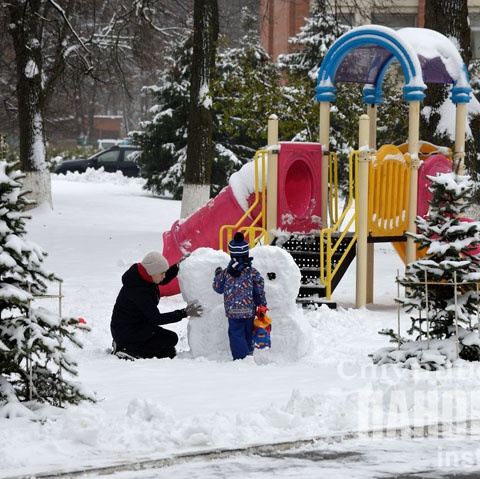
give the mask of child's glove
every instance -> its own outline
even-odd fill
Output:
[[[219,266],[219,268],[218,266],[215,270],[215,276],[220,275],[223,270],[223,268]]]
[[[192,317],[196,317],[200,316],[203,312],[203,306],[195,300],[187,304],[187,305],[185,309],[187,316]]]

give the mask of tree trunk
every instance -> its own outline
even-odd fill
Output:
[[[472,58],[471,39],[471,31],[468,19],[468,9],[467,0],[451,0],[447,1],[425,0],[425,27],[441,33],[447,37],[454,38],[458,43],[459,50],[466,67],[468,67]],[[424,122],[425,126],[420,131],[422,139],[438,145],[442,144],[442,137],[437,133],[441,112],[440,107],[447,97],[448,89],[443,85],[429,85],[426,94],[424,105],[432,107],[431,114]],[[471,176],[473,180],[478,181],[477,160],[477,154],[475,140],[472,136],[467,136],[465,140],[465,164],[466,172]],[[478,124],[478,116],[469,115],[468,119],[471,131],[476,131],[474,126]],[[474,194],[474,199],[480,202],[480,188],[477,188]]]
[[[181,217],[184,218],[193,213],[209,199],[210,182],[213,154],[213,118],[211,90],[211,79],[215,64],[216,49],[219,29],[219,21],[217,0],[195,0],[194,9],[193,53],[187,147],[187,152],[185,172],[185,181],[182,200]]]
[[[24,190],[28,191],[26,197],[30,200],[34,200],[35,204],[29,205],[33,208],[46,201],[52,208],[51,185],[50,173],[46,160],[46,146],[44,129],[41,87],[35,81],[22,75],[18,75],[19,80],[17,84],[18,90],[19,128],[21,170],[25,173]]]
[[[467,68],[472,58],[471,43],[471,32],[468,20],[468,11],[467,0],[446,0],[442,1],[432,0],[425,0],[425,27],[439,32],[447,37],[454,38],[458,43],[458,49]],[[424,107],[429,107],[427,115],[422,115],[422,122],[420,130],[421,139],[438,145],[451,146],[453,138],[438,132],[438,128],[441,118],[441,105],[448,100],[450,87],[439,84],[429,84],[424,101]],[[466,138],[465,164],[469,174],[475,175],[476,153],[473,138]]]
[[[46,160],[46,146],[44,124],[44,114],[45,94],[43,86],[42,69],[43,63],[40,39],[39,24],[41,16],[34,8],[38,7],[35,2],[31,2],[31,8],[26,7],[22,2],[13,2],[8,4],[13,26],[10,30],[15,51],[19,126],[20,159],[22,171],[27,175],[24,183],[25,189],[32,191],[26,196],[38,204],[47,201],[52,207],[51,194],[50,174]],[[37,185],[42,185],[40,190],[34,189]]]
[[[471,43],[471,32],[468,19],[468,9],[467,0],[444,0],[440,2],[436,0],[426,0],[425,5],[425,27],[439,32],[448,37],[452,37],[457,40],[460,53],[467,68],[472,58]]]

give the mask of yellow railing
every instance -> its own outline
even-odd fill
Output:
[[[334,224],[338,221],[339,209],[339,198],[338,175],[338,160],[337,156],[335,152],[330,152],[329,157],[329,190],[328,188],[329,194],[328,196],[329,200],[329,212],[330,224]]]
[[[357,191],[355,186],[358,182],[357,165],[359,151],[352,151],[349,157],[349,197],[348,202],[340,216],[336,220],[331,228],[325,228],[320,231],[320,279],[322,283],[326,288],[326,297],[328,301],[331,297],[332,291],[332,281],[350,251],[355,245],[357,237],[357,213],[354,206],[354,202],[356,201]],[[335,266],[333,266],[333,257],[343,240],[348,237],[350,240]],[[347,235],[354,225],[352,236]],[[345,220],[345,224],[342,232],[339,231]],[[336,234],[334,239],[333,234]]]
[[[258,243],[267,239],[266,222],[266,161],[268,157],[268,150],[260,150],[255,153],[254,162],[254,177],[255,197],[253,202],[236,224],[232,225],[224,225],[220,228],[219,235],[219,248],[225,252],[229,241],[233,238],[235,232],[239,231],[243,233],[251,248]],[[252,217],[250,224],[244,224],[245,222],[260,204],[260,211],[256,217]]]

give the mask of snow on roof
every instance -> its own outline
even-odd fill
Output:
[[[397,31],[397,34],[405,41],[409,43],[418,57],[422,66],[423,78],[426,83],[456,83],[457,86],[464,87],[469,87],[469,81],[465,69],[465,65],[457,47],[452,40],[448,38],[436,31],[423,28],[405,28]],[[449,81],[434,81],[440,77],[445,80],[449,79]]]
[[[400,63],[405,79],[405,99],[410,100],[421,100],[426,83],[453,84],[452,97],[453,102],[469,102],[470,90],[468,73],[456,45],[449,39],[438,32],[422,28],[405,28],[397,31],[385,26],[373,25],[364,25],[353,29],[341,36],[332,46],[327,53],[319,71],[317,90],[317,101],[330,101],[334,96],[333,84],[337,82],[346,82],[359,83],[375,86],[378,90],[381,85],[385,74],[392,62],[396,60]]]

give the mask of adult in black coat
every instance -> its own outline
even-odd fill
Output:
[[[154,251],[147,254],[140,263],[133,264],[122,276],[122,286],[113,309],[110,327],[113,340],[113,348],[112,353],[124,359],[175,357],[176,353],[175,347],[178,342],[178,335],[174,332],[160,326],[177,322],[188,316],[194,317],[201,315],[202,307],[196,302],[189,303],[186,308],[164,313],[159,312],[158,307],[160,296],[159,285],[165,285],[177,276],[179,270],[178,263],[169,267],[167,260],[159,253]]]

